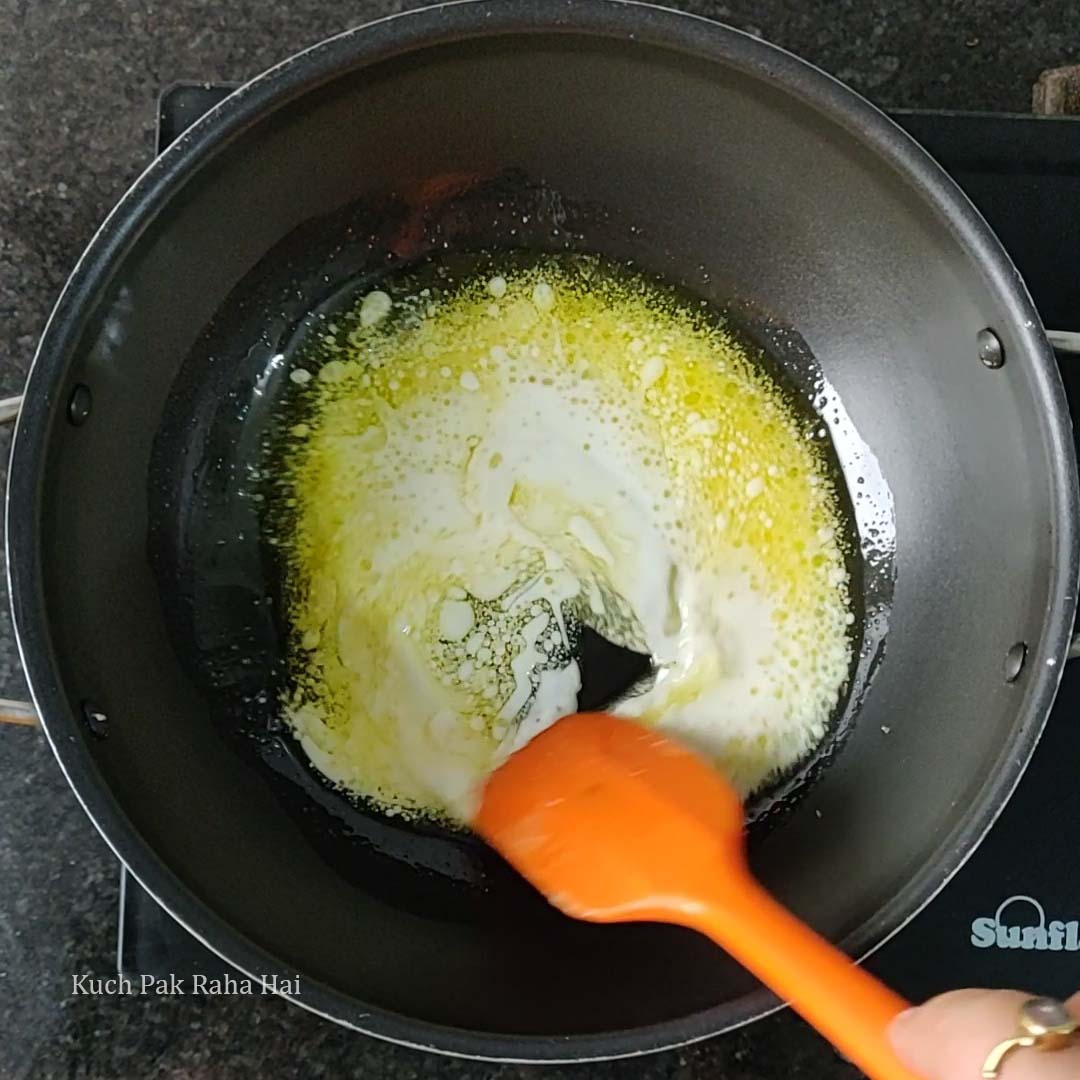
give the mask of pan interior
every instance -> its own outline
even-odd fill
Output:
[[[151,490],[151,554],[173,643],[190,676],[212,703],[219,730],[262,774],[311,845],[347,880],[402,908],[424,914],[498,918],[505,898],[524,889],[498,857],[464,830],[386,813],[334,787],[310,762],[282,718],[282,697],[291,689],[283,548],[291,529],[278,478],[287,465],[290,426],[310,418],[296,411],[299,392],[288,376],[298,365],[309,371],[325,360],[320,341],[373,288],[449,287],[475,276],[532,265],[538,251],[589,252],[594,220],[611,221],[517,175],[472,181],[424,208],[421,229],[409,201],[393,195],[353,205],[302,226],[269,253],[233,291],[186,359],[156,441]],[[825,737],[812,752],[756,793],[747,810],[757,839],[793,808],[834,757],[848,734],[884,636],[891,585],[891,507],[863,494],[862,474],[854,500],[846,490],[840,459],[815,406],[826,404],[823,375],[799,337],[745,305],[725,311],[722,321],[782,389],[807,432],[821,442],[838,499],[856,623],[851,628],[851,669]],[[602,708],[648,677],[650,660],[586,632],[576,651],[584,678],[578,708]],[[211,468],[190,433],[193,410],[215,450]],[[190,502],[164,498],[193,474],[200,476]],[[700,298],[684,287],[663,291],[700,309]],[[836,424],[849,458],[853,433]]]

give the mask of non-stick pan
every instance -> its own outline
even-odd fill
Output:
[[[769,887],[823,933],[861,957],[901,926],[951,877],[992,822],[1020,776],[1046,717],[1066,655],[1077,580],[1076,470],[1061,385],[1037,316],[1016,272],[978,214],[928,157],[875,109],[823,73],[756,39],[702,20],[632,3],[503,0],[436,7],[347,33],[296,56],[233,94],[187,132],[138,180],[93,240],[58,303],[33,366],[15,440],[8,504],[9,569],[19,642],[35,701],[61,765],[94,822],[137,877],[192,932],[247,973],[300,979],[296,1002],[360,1030],[421,1046],[496,1059],[579,1059],[635,1053],[690,1041],[757,1017],[777,1003],[736,965],[686,932],[653,926],[589,927],[561,918],[469,836],[386,821],[321,784],[276,718],[276,695],[286,683],[276,560],[263,541],[257,503],[239,497],[259,482],[289,359],[328,312],[387,269],[494,249],[589,251],[626,261],[725,311],[830,429],[858,533],[852,567],[861,597],[860,658],[825,751],[756,805],[751,859]]]

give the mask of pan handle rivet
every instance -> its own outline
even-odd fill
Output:
[[[1016,642],[1006,653],[1004,664],[1004,675],[1006,683],[1014,683],[1019,676],[1025,664],[1027,653],[1027,645],[1023,642]]]
[[[977,349],[979,358],[983,365],[991,369],[1001,368],[1005,362],[1005,354],[1003,346],[997,335],[989,328],[984,328],[977,333]]]
[[[84,720],[91,734],[97,738],[104,739],[108,733],[108,716],[92,702],[85,700],[82,704],[82,712]]]
[[[90,415],[92,404],[92,396],[89,387],[79,382],[74,388],[69,399],[67,412],[69,421],[72,425],[77,427],[82,425]]]

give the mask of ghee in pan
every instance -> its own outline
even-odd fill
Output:
[[[613,709],[660,725],[710,754],[745,796],[800,760],[820,741],[849,671],[852,616],[836,495],[817,431],[720,321],[630,273],[594,260],[549,259],[526,267],[510,265],[441,287],[403,280],[365,294],[352,312],[329,324],[318,346],[292,374],[304,419],[292,426],[275,497],[289,511],[271,515],[286,562],[292,686],[282,708],[309,758],[331,781],[393,813],[467,819],[485,775],[512,751],[574,706],[581,679],[575,652],[582,625],[653,659],[654,674]]]

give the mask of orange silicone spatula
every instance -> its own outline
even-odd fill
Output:
[[[674,741],[626,720],[603,714],[580,714],[563,718],[506,761],[489,779],[473,826],[556,906],[573,917],[602,922],[649,920],[684,924],[709,936],[797,1010],[872,1080],[919,1080],[897,1060],[886,1037],[886,1027],[908,1004],[778,904],[751,876],[744,855],[742,806],[730,786],[709,764]]]

